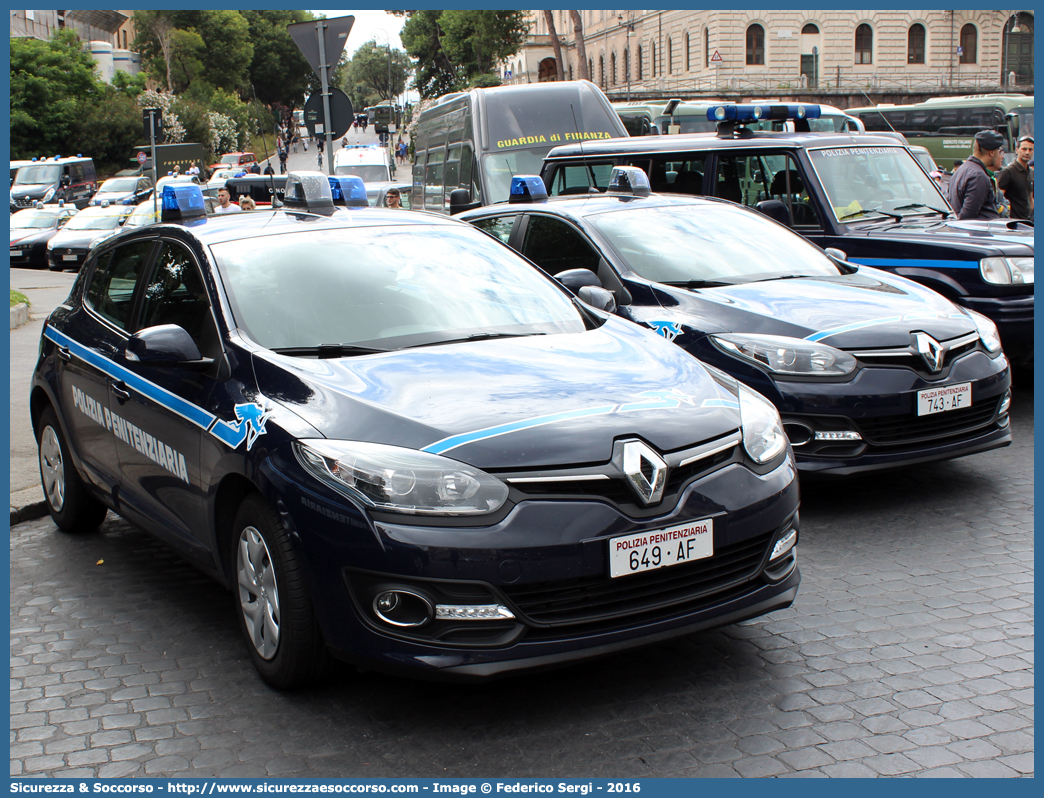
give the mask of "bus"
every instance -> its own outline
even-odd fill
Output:
[[[619,117],[630,136],[656,135],[660,132],[654,121],[662,115],[666,101],[648,103],[628,102],[612,102],[612,107]]]
[[[367,108],[369,122],[374,128],[374,133],[388,133],[393,125],[398,130],[398,119],[397,108],[387,102],[383,102],[371,107]]]
[[[419,114],[412,136],[414,150],[412,208],[450,213],[450,194],[459,189],[467,190],[467,204],[454,206],[454,211],[508,200],[511,178],[518,174],[539,175],[545,155],[554,147],[567,142],[628,137],[628,132],[602,91],[590,81],[582,80],[481,88],[445,95]]]
[[[680,100],[675,99],[633,103],[613,103],[613,107],[622,120],[630,135],[708,133],[716,133],[716,122],[707,119],[707,110],[726,101],[718,99]],[[821,116],[816,119],[808,120],[811,132],[843,133],[847,132],[860,133],[865,131],[861,122],[840,109],[820,104]],[[747,126],[753,129],[774,132],[795,132],[794,122],[787,120],[767,120]],[[764,103],[783,104],[775,100],[750,100],[751,103]]]
[[[1018,137],[1022,135],[1033,135],[1033,96],[1018,94],[984,94],[953,97],[932,98],[921,103],[906,105],[885,105],[848,109],[848,113],[862,120],[868,132],[895,131],[901,133],[913,144],[925,147],[939,164],[948,168],[954,160],[964,160],[971,154],[973,137],[978,132],[985,129],[994,129],[1005,137],[1005,164],[1011,162]]]

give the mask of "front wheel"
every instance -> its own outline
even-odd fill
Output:
[[[107,512],[106,506],[90,495],[69,455],[68,447],[53,408],[48,407],[42,415],[39,423],[38,444],[41,483],[52,520],[63,532],[76,533],[93,531],[101,524]]]
[[[304,582],[304,577],[292,545],[277,514],[259,495],[252,495],[243,501],[236,515],[233,528],[234,561],[237,581],[236,604],[241,625],[255,666],[264,680],[273,687],[288,690],[317,682],[327,673],[332,660],[323,640]]]

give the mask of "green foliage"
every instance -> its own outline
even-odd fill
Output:
[[[488,85],[496,62],[515,53],[524,41],[528,31],[525,12],[517,11],[444,10],[411,11],[400,35],[408,54],[417,61],[415,85],[422,98],[431,98],[472,85]]]
[[[340,77],[338,85],[349,95],[355,108],[360,110],[379,102],[394,98],[405,91],[411,67],[410,59],[405,52],[391,48],[391,62],[389,71],[389,48],[385,45],[379,45],[374,41],[369,41],[357,49],[353,57],[337,73]],[[391,81],[389,93],[389,72]]]
[[[145,91],[148,78],[147,73],[141,72],[136,75],[132,76],[128,73],[121,70],[117,70],[114,75],[112,86],[121,93],[133,99]]]
[[[469,88],[482,88],[493,87],[502,85],[502,80],[496,73],[490,72],[476,75],[472,77],[469,83]]]
[[[249,75],[259,100],[264,104],[281,103],[294,107],[303,107],[305,96],[318,86],[318,79],[287,31],[287,25],[312,20],[314,15],[307,11],[263,10],[240,12],[248,23],[250,39],[254,47],[253,59],[250,66]]]

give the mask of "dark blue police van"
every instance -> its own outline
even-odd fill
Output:
[[[821,247],[841,249],[852,262],[887,270],[926,285],[960,305],[984,314],[998,326],[1006,353],[1015,367],[1033,366],[1033,225],[1023,221],[959,221],[954,217],[945,197],[905,146],[886,136],[810,133],[808,120],[819,116],[817,105],[723,105],[708,108],[708,118],[718,122],[718,133],[636,137],[562,145],[550,151],[540,172],[551,197],[606,190],[614,165],[638,166],[648,175],[652,192],[711,196],[729,200],[763,211]],[[797,133],[756,132],[746,125],[765,120],[793,119]]]

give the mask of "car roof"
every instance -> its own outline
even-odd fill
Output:
[[[895,139],[865,134],[800,133],[754,131],[752,136],[745,138],[720,138],[714,133],[679,134],[622,138],[562,145],[551,150],[545,159],[585,157],[597,158],[621,154],[625,155],[670,153],[694,150],[716,150],[789,147],[795,149],[826,147],[885,146],[902,147]]]
[[[608,212],[633,209],[680,206],[726,206],[740,211],[744,207],[723,199],[693,195],[672,195],[654,194],[644,197],[607,193],[576,195],[549,198],[546,202],[520,203],[502,202],[461,213],[456,218],[468,219],[510,211],[542,212],[567,217],[578,221],[588,216]]]

